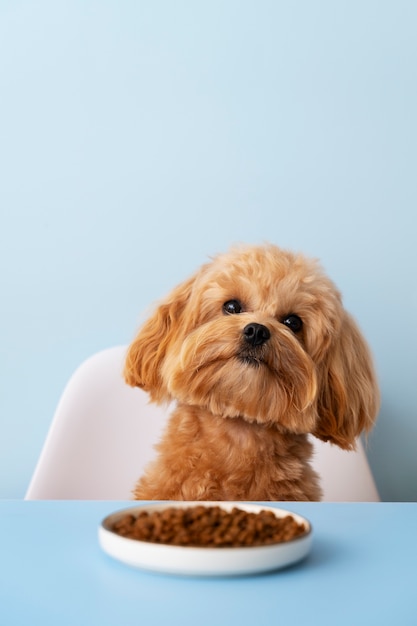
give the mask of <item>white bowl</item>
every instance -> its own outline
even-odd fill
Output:
[[[112,513],[103,520],[98,531],[100,545],[107,554],[129,565],[143,569],[172,574],[208,576],[224,576],[260,573],[285,567],[295,563],[306,557],[310,550],[312,542],[312,528],[308,520],[295,513],[274,507],[234,502],[213,502],[178,502],[137,506]],[[235,507],[250,512],[257,513],[263,510],[270,510],[279,518],[290,514],[297,522],[305,525],[306,533],[292,540],[264,546],[244,547],[221,547],[217,548],[191,547],[152,543],[124,537],[111,530],[114,523],[129,512],[134,515],[144,510],[151,512],[171,507],[188,508],[196,505],[211,506],[219,506],[229,512]]]

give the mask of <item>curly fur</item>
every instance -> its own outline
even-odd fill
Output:
[[[176,400],[177,404],[158,448],[159,455],[136,485],[133,496],[138,499],[200,500],[320,500],[321,494],[318,477],[310,466],[311,446],[308,433],[346,449],[354,449],[356,437],[372,427],[378,410],[379,394],[369,350],[356,324],[343,307],[340,294],[315,261],[270,245],[234,248],[205,265],[193,276],[173,290],[144,324],[128,351],[125,368],[125,378],[128,384],[146,389],[154,403]],[[260,345],[251,346],[244,339],[243,328],[252,323],[261,324],[269,330],[269,338]],[[233,299],[242,303],[242,313],[225,315],[222,304]],[[291,314],[302,319],[302,329],[295,333],[282,322]]]

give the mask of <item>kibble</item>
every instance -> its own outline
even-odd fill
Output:
[[[198,505],[184,508],[168,507],[162,510],[152,511],[144,510],[135,515],[129,513],[124,515],[112,525],[112,530],[122,536],[132,539],[154,543],[194,547],[243,547],[267,545],[288,541],[305,534],[307,530],[303,523],[298,523],[291,514],[279,518],[271,511],[263,510],[258,513],[249,512],[235,507],[229,512],[218,506],[204,506]]]

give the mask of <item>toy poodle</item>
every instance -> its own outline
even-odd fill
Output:
[[[134,498],[152,500],[253,500],[270,501],[321,500],[320,479],[310,465],[312,450],[309,434],[348,450],[355,448],[355,441],[362,431],[369,431],[375,420],[379,403],[378,388],[368,347],[356,324],[343,307],[340,294],[331,280],[325,275],[316,261],[268,244],[260,246],[242,246],[218,256],[173,290],[144,324],[128,350],[124,373],[127,384],[145,389],[155,403],[177,401],[157,450],[159,455],[148,467],[134,489]]]

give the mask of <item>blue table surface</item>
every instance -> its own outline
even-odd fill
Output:
[[[314,535],[312,551],[302,563],[280,571],[256,576],[221,578],[179,577],[141,571],[118,562],[104,553],[98,545],[97,527],[104,516],[133,503],[101,501],[0,501],[0,626],[51,624],[78,626],[95,624],[117,626],[165,624],[219,625],[232,623],[241,626],[258,624],[335,625],[340,626],[397,624],[403,626],[417,626],[417,504],[413,503],[331,503],[285,503],[276,505],[304,515],[313,523]]]

